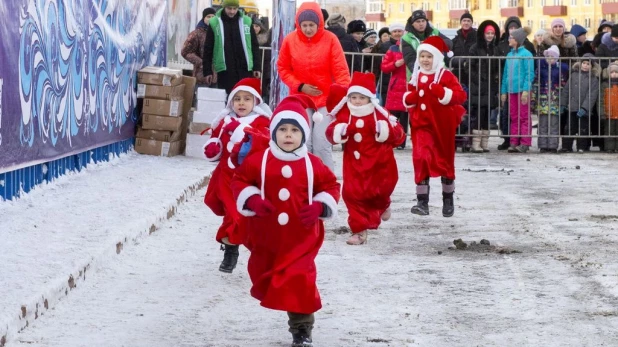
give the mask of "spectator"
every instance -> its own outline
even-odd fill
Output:
[[[367,53],[371,52],[371,50],[378,42],[378,35],[376,31],[372,29],[367,29],[363,36],[363,40],[365,41],[366,47],[363,51],[363,52]]]
[[[599,25],[597,33],[606,33],[611,32],[612,27],[614,26],[614,22],[603,19],[601,22],[601,24]]]
[[[615,137],[618,136],[618,63],[613,62],[603,72],[604,81],[601,86],[601,101],[599,107],[602,121],[605,123],[605,130],[604,134],[613,137],[608,137],[604,139],[604,150],[608,153],[618,153],[618,139]]]
[[[401,144],[396,148],[401,149],[405,149],[409,123],[408,113],[403,103],[403,96],[407,89],[406,69],[401,48],[400,41],[392,45],[386,53],[381,63],[381,70],[383,73],[383,77],[389,76],[388,95],[385,103],[385,107],[392,115],[396,117],[401,125],[406,136]],[[403,29],[396,28],[393,32],[400,31],[403,35]]]
[[[347,34],[352,36],[357,47],[356,53],[363,53],[363,51],[366,47],[366,43],[363,38],[364,34],[366,30],[366,26],[364,22],[360,20],[354,20],[349,22],[347,26]],[[364,57],[360,54],[352,54],[352,72],[363,72],[365,65]]]
[[[583,56],[583,52],[586,44],[590,45],[590,41],[587,41],[587,36],[586,38],[587,31],[585,28],[580,25],[576,24],[571,27],[570,34],[571,34],[576,38],[577,52],[577,53],[579,57]],[[587,53],[594,53],[592,52],[584,52]]]
[[[391,33],[390,32],[389,27],[384,27],[379,30],[378,35],[379,39],[381,43],[386,43],[390,42],[391,37]]]
[[[305,94],[310,96],[321,114],[326,115],[326,102],[332,83],[349,86],[350,80],[349,70],[341,47],[335,35],[324,29],[324,23],[318,3],[306,2],[301,4],[296,16],[296,30],[287,35],[284,39],[280,50],[277,66],[281,79],[290,89],[290,94]],[[310,136],[307,140],[307,148],[320,158],[333,171],[334,165],[332,157],[332,146],[326,138],[325,131],[332,119],[327,119],[309,126],[313,129]],[[331,19],[336,15],[332,14]]]
[[[432,28],[430,24],[428,23],[426,13],[422,10],[415,10],[407,20],[405,29],[406,31],[402,38],[402,51],[404,56],[404,60],[407,67],[407,79],[409,80],[414,70],[414,65],[416,61],[417,53],[417,49],[421,42],[431,36],[440,36],[444,41],[449,49],[452,49],[452,41],[447,37],[439,32],[439,30]]]
[[[255,17],[253,19],[253,28],[256,33],[259,46],[266,49],[260,49],[260,57],[258,63],[260,64],[262,72],[262,92],[264,103],[268,104],[269,100],[271,76],[271,61],[272,55],[270,50],[272,39],[272,31],[266,28],[259,18]]]
[[[534,51],[534,56],[538,57],[542,57],[544,52],[542,49],[541,45],[543,41],[546,30],[544,29],[538,29],[534,36],[533,44],[535,52]]]
[[[329,14],[327,10],[323,8],[321,10],[323,17],[323,19],[325,23],[327,22],[329,18]]]
[[[353,53],[360,53],[358,45],[352,36],[348,34],[345,28],[346,20],[344,16],[335,12],[334,14],[329,17],[328,26],[326,30],[334,34],[338,39],[344,52],[349,54],[345,55],[347,64],[350,69],[353,69]],[[358,66],[356,71],[360,71],[361,68],[360,63],[360,59],[355,59],[355,61]],[[352,71],[349,71],[350,76]]]
[[[568,59],[563,58],[574,58],[578,57],[577,52],[577,41],[574,35],[565,33],[565,21],[560,18],[556,18],[551,23],[551,29],[544,34],[543,41],[540,45],[540,47],[544,52],[554,45],[556,45],[560,52],[560,57],[564,60],[568,62]]]
[[[238,81],[244,78],[252,76],[256,78],[261,78],[259,62],[260,54],[257,36],[252,28],[252,20],[238,8],[239,4],[238,0],[223,0],[222,9],[218,10],[213,18],[211,18],[208,26],[203,57],[203,67],[206,83],[212,83],[214,73],[218,74],[218,87],[224,89],[229,94]]]
[[[499,60],[490,58],[488,59],[472,59],[470,63],[471,69],[473,76],[470,81],[469,96],[468,100],[470,107],[470,122],[472,129],[472,134],[475,135],[472,139],[472,152],[478,153],[489,152],[488,143],[490,131],[490,127],[489,120],[490,110],[499,106],[498,102],[500,74]],[[494,57],[498,54],[499,32],[499,26],[494,21],[486,20],[481,23],[476,33],[477,37],[476,43],[471,46],[470,52],[466,55],[482,57]]]
[[[194,31],[190,33],[184,43],[181,54],[186,60],[193,64],[193,71],[192,75],[196,78],[196,88],[201,87],[209,87],[211,83],[216,83],[216,77],[214,78],[214,82],[206,83],[206,79],[203,73],[203,69],[202,54],[204,50],[208,25],[209,20],[215,15],[216,11],[212,8],[207,8],[203,10],[202,19],[197,25]]]
[[[597,47],[596,52],[596,57],[601,58],[614,58],[618,57],[618,25],[613,25],[611,32],[606,33],[602,36],[601,40],[601,44]],[[606,68],[609,64],[612,59],[600,59],[600,64],[602,68]]]
[[[403,36],[405,27],[400,23],[392,23],[389,28],[386,28],[389,33],[388,37],[389,37],[388,41],[383,41],[378,44],[375,53],[386,54],[393,45],[399,45],[399,53],[401,53],[401,37]],[[382,105],[387,105],[387,99],[389,94],[391,73],[386,73],[382,67],[382,58],[377,58],[374,64],[374,74],[381,77],[378,83],[380,96]],[[406,76],[403,74],[402,82],[406,82]],[[407,125],[402,124],[407,133]],[[382,34],[381,37],[386,35]],[[406,120],[407,118],[407,112],[406,114]]]
[[[468,86],[470,85],[469,76],[469,66],[468,61],[463,61],[455,57],[468,56],[472,45],[477,42],[477,29],[472,28],[473,18],[469,11],[461,15],[460,20],[461,27],[457,32],[457,34],[452,41],[453,45],[452,49],[454,57],[451,64],[453,68],[453,72],[458,78],[461,84]]]

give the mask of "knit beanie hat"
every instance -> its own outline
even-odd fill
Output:
[[[541,36],[546,34],[546,30],[544,29],[540,29],[536,31],[535,36],[537,36],[541,35]]]
[[[222,5],[222,7],[239,7],[239,0],[223,0]]]
[[[460,22],[464,19],[470,19],[473,23],[473,16],[468,12],[466,12],[462,14],[460,18]]]
[[[204,8],[202,18],[204,18],[209,15],[214,15],[216,14],[216,10],[213,8],[209,7],[209,8]]]
[[[423,19],[427,20],[427,17],[424,11],[422,10],[415,10],[417,11],[413,11],[411,18],[410,23],[414,23],[415,21]]]
[[[405,31],[405,25],[401,23],[394,23],[389,26],[389,31],[391,32],[395,30],[400,30]]]
[[[609,73],[614,72],[618,72],[618,63],[614,62],[613,62],[609,64],[608,69]]]
[[[609,27],[609,28],[613,27],[614,23],[615,22],[604,20],[603,20],[599,26],[597,32],[598,33],[599,33],[603,32],[604,28]]]
[[[510,34],[517,43],[521,46],[525,40],[527,36],[527,34],[524,28],[519,28],[514,30],[513,30]]]
[[[315,11],[309,9],[302,11],[298,16],[298,23],[301,23],[305,21],[309,21],[314,23],[319,26],[320,22],[319,16],[318,15]]]
[[[364,22],[360,20],[354,20],[349,23],[348,24],[347,29],[347,33],[350,34],[360,32],[365,33],[366,29],[366,26]]]
[[[383,34],[387,33],[388,34],[390,35],[390,32],[388,27],[384,27],[380,29],[378,33],[378,37],[381,38]]]
[[[346,21],[345,17],[342,15],[338,13],[333,13],[329,18],[327,22],[327,25],[330,26],[334,26],[338,25],[341,26],[345,25]]]
[[[556,45],[552,45],[551,47],[543,52],[543,54],[545,57],[558,58],[560,57],[560,53],[559,49]]]
[[[366,40],[372,36],[374,36],[378,37],[378,36],[376,31],[372,29],[368,29],[364,34],[363,39]]]
[[[328,20],[329,16],[329,14],[327,10],[323,8],[321,10],[323,16],[323,20],[326,22]]]
[[[611,33],[611,37],[618,37],[618,25],[613,25],[612,28]]]
[[[562,26],[563,28],[566,27],[566,24],[564,20],[560,18],[555,18],[551,23],[551,28],[554,28],[556,26]]]
[[[491,25],[487,25],[485,28],[483,33],[486,34],[488,32],[494,32],[495,34],[495,28]]]

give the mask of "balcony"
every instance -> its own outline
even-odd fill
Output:
[[[464,13],[468,13],[468,10],[466,9],[457,9],[455,10],[450,10],[449,13],[449,18],[452,19],[460,19],[460,18]],[[429,20],[429,17],[428,18]]]
[[[611,3],[602,3],[602,11],[603,15],[614,14],[618,14],[618,2],[613,2]]]
[[[366,13],[365,16],[365,21],[368,22],[384,22],[386,21],[384,13]]]
[[[428,21],[433,21],[433,11],[431,10],[426,10],[425,13]]]
[[[513,16],[520,17],[520,18],[524,16],[524,11],[523,7],[519,7],[501,8],[500,12],[502,17],[509,17]]]
[[[552,16],[566,16],[567,14],[567,6],[544,6],[543,9],[543,15]]]

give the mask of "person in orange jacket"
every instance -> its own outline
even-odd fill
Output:
[[[290,95],[299,94],[309,95],[321,114],[326,114],[326,102],[332,83],[349,86],[350,80],[349,69],[339,40],[334,34],[324,29],[324,21],[321,9],[317,3],[306,2],[301,5],[297,12],[296,21],[296,29],[284,38],[278,57],[277,67],[281,80],[290,88]],[[325,133],[326,128],[332,120],[327,118],[318,124],[309,124],[313,128],[311,138],[307,138],[307,146],[311,152],[321,158],[324,163],[333,171],[334,165],[332,157],[332,146],[326,138]]]

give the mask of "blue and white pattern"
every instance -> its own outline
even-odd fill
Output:
[[[146,65],[164,65],[166,61],[166,33],[165,28],[166,2],[159,0],[28,0],[28,4],[21,8],[20,25],[19,79],[22,117],[20,131],[21,146],[30,147],[46,144],[54,146],[62,140],[64,146],[72,146],[73,137],[89,137],[96,133],[119,133],[130,117],[134,117],[133,111],[136,104],[136,71]]]

